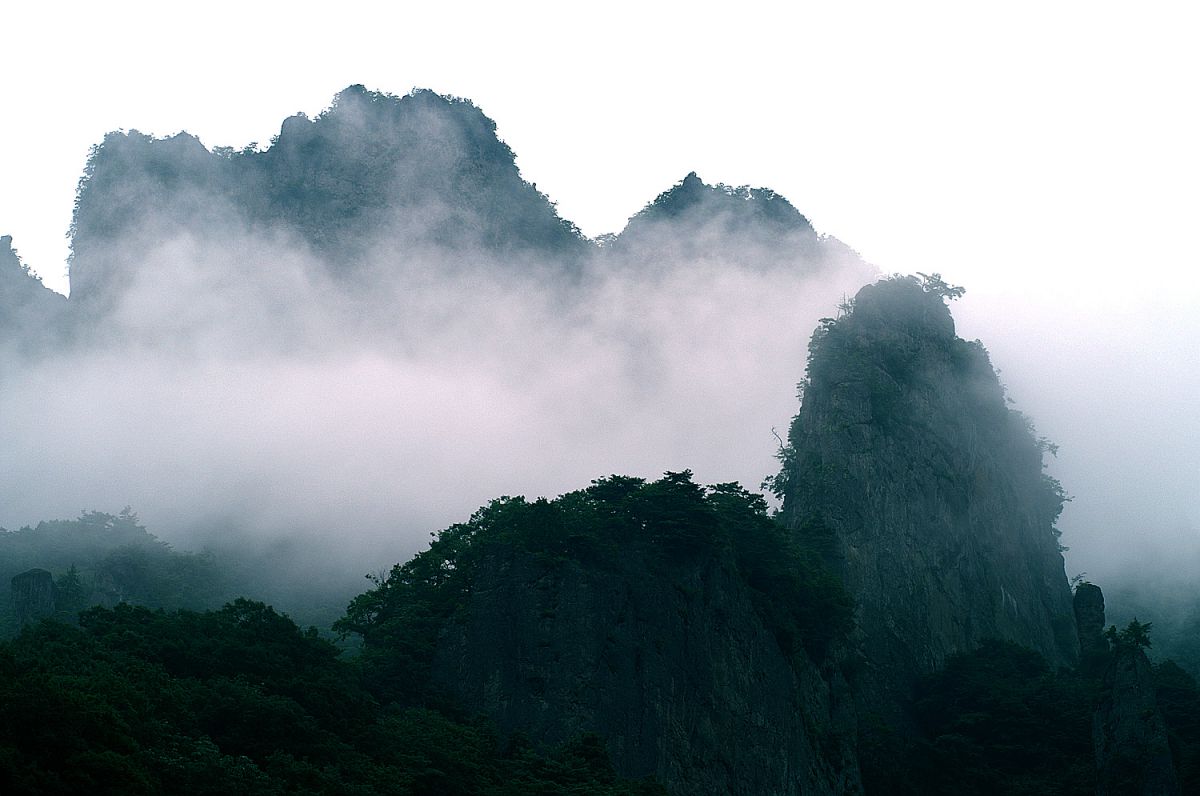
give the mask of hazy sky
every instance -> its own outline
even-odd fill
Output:
[[[620,230],[626,218],[692,169],[711,182],[770,186],[790,199],[822,231],[841,238],[886,272],[938,271],[969,290],[956,312],[963,336],[984,338],[1019,404],[1063,447],[1061,476],[1078,499],[1064,519],[1068,543],[1081,550],[1097,522],[1128,528],[1146,517],[1191,537],[1200,522],[1200,433],[1190,411],[1200,393],[1200,247],[1194,227],[1200,215],[1200,106],[1195,102],[1200,26],[1192,3],[1028,3],[743,3],[712,8],[695,3],[473,3],[411,4],[219,2],[184,7],[158,3],[24,3],[4,11],[0,55],[0,227],[49,286],[65,292],[66,239],[74,193],[89,147],[119,127],[164,135],[185,128],[210,146],[268,142],[288,114],[320,112],[348,83],[402,95],[416,86],[470,98],[495,120],[524,174],[589,235]]]
[[[49,285],[64,290],[65,235],[76,184],[88,150],[107,130],[135,128],[160,135],[186,128],[210,146],[268,142],[285,116],[300,110],[316,114],[350,82],[400,94],[417,86],[471,98],[496,121],[525,174],[589,235],[615,231],[646,201],[694,168],[710,181],[769,185],[788,197],[823,230],[839,236],[888,270],[938,269],[977,288],[1016,278],[1058,283],[1102,276],[1114,294],[1119,276],[1135,268],[1138,282],[1183,282],[1195,296],[1198,248],[1188,228],[1200,211],[1200,123],[1194,93],[1200,62],[1194,4],[1024,3],[982,4],[946,3],[750,3],[712,8],[696,3],[462,3],[420,4],[236,3],[220,0],[176,12],[158,3],[19,3],[5,10],[0,75],[4,112],[0,140],[0,226]]]

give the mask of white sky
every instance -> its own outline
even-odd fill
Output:
[[[441,3],[422,11],[400,4],[220,2],[202,4],[25,2],[5,10],[0,29],[0,234],[12,234],[24,260],[54,288],[65,291],[66,239],[75,186],[89,149],[107,130],[135,128],[163,136],[185,128],[211,146],[267,142],[291,112],[319,113],[338,90],[354,82],[399,95],[419,86],[470,98],[495,120],[525,174],[589,235],[618,230],[630,214],[693,168],[709,181],[766,185],[788,196],[822,230],[841,237],[887,271],[938,270],[977,289],[992,281],[1072,283],[1097,276],[1110,287],[1118,283],[1184,282],[1195,296],[1200,249],[1190,228],[1200,211],[1197,14],[1192,4],[1043,3],[749,3],[711,7],[696,3]]]
[[[525,174],[589,235],[620,230],[626,218],[692,169],[708,181],[768,186],[787,196],[821,231],[838,236],[887,272],[938,271],[969,289],[958,315],[964,335],[984,337],[1018,399],[1041,379],[1104,366],[1107,347],[1114,347],[1114,370],[1137,366],[1142,349],[1158,352],[1137,374],[1180,410],[1151,437],[1187,463],[1171,494],[1187,496],[1180,522],[1197,523],[1196,424],[1190,418],[1200,380],[1194,308],[1200,306],[1200,90],[1200,14],[1193,3],[719,3],[439,3],[417,11],[406,3],[166,3],[10,3],[0,20],[0,228],[50,287],[66,291],[67,228],[75,190],[89,147],[119,127],[166,135],[185,128],[210,146],[268,142],[288,114],[321,112],[337,91],[354,82],[399,95],[419,86],[472,99],[495,121]],[[1098,409],[1063,399],[1031,402],[1040,427],[1077,449],[1105,435],[1070,423]],[[1121,327],[1159,312],[1166,320],[1163,338],[1122,336]],[[1089,461],[1122,454],[1096,443]],[[1061,384],[1059,393],[1099,388],[1082,382]]]

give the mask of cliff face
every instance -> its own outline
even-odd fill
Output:
[[[779,488],[784,497],[784,517],[794,533],[821,544],[857,603],[858,643],[867,663],[863,681],[867,701],[877,704],[905,696],[914,677],[937,669],[951,653],[972,649],[987,637],[1009,640],[1034,648],[1053,665],[1073,662],[1078,656],[1071,597],[1053,525],[1062,506],[1062,489],[1042,472],[1042,448],[1020,416],[1007,408],[1001,387],[982,346],[959,339],[939,288],[905,277],[862,288],[843,318],[826,321],[815,335],[800,411],[792,426]]]
[[[1107,692],[1096,713],[1093,728],[1093,736],[1098,774],[1097,796],[1132,794],[1140,796],[1170,796],[1181,792],[1169,745],[1167,727],[1157,705],[1155,685],[1150,663],[1142,649],[1135,644],[1117,644],[1105,680]]]
[[[1076,622],[1080,652],[1080,669],[1096,676],[1100,676],[1108,662],[1110,650],[1109,644],[1104,635],[1105,627],[1105,605],[1102,590],[1096,585],[1089,583],[1080,583],[1075,590],[1073,605]]]
[[[468,709],[492,717],[503,731],[521,731],[536,742],[558,743],[587,730],[606,737],[619,775],[636,778],[654,774],[675,794],[839,794],[861,792],[854,749],[855,719],[845,683],[828,668],[824,673],[802,654],[789,660],[753,608],[744,583],[729,565],[713,560],[676,580],[648,571],[635,555],[626,561],[619,575],[570,563],[548,567],[526,554],[506,550],[484,561],[471,592],[466,621],[443,634],[434,672]]]

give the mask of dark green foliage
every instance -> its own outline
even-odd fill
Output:
[[[655,483],[617,475],[596,481],[590,488],[553,499],[502,498],[477,511],[467,523],[454,525],[439,534],[428,549],[375,582],[375,588],[355,598],[336,629],[364,637],[363,658],[382,697],[419,705],[438,698],[426,690],[440,628],[464,612],[477,567],[490,550],[510,546],[535,555],[548,567],[567,559],[618,572],[629,558],[643,560],[655,576],[670,578],[716,556],[729,561],[745,579],[760,617],[789,655],[803,650],[820,660],[831,642],[849,630],[853,607],[843,588],[815,560],[791,544],[780,526],[769,516],[764,499],[732,483],[705,488],[694,483],[687,472],[667,474]]]
[[[91,605],[112,605],[124,601],[160,608],[214,608],[235,595],[228,566],[222,566],[212,553],[179,553],[147,531],[129,508],[116,515],[92,511],[82,513],[78,520],[41,522],[36,527],[0,532],[0,636],[10,636],[17,631],[9,590],[12,575],[37,566],[56,574],[57,616],[71,622],[79,611]]]
[[[78,569],[73,563],[64,574],[55,580],[56,609],[59,616],[69,621],[87,606],[90,593],[83,583]]]
[[[1149,633],[1154,623],[1143,623],[1134,618],[1124,629],[1118,630],[1115,625],[1110,626],[1105,633],[1105,637],[1115,650],[1125,647],[1131,647],[1143,649],[1149,648],[1151,644]]]
[[[1124,626],[1136,616],[1154,616],[1154,645],[1147,653],[1154,660],[1172,660],[1195,677],[1200,675],[1200,596],[1195,587],[1195,581],[1190,570],[1173,576],[1159,568],[1151,576],[1141,577],[1131,576],[1113,588],[1105,588],[1109,598],[1109,618],[1119,626]]]
[[[945,282],[940,273],[926,274],[918,271],[917,275],[920,279],[921,285],[925,292],[938,296],[946,300],[955,300],[965,295],[965,288],[958,286],[952,286]]]
[[[801,647],[815,660],[822,660],[833,642],[845,635],[852,627],[854,606],[851,597],[834,574],[822,565],[823,549],[830,542],[821,529],[811,528],[809,533],[788,534],[777,521],[768,517],[766,503],[762,496],[750,493],[735,482],[712,486],[709,500],[731,536],[738,566],[751,588],[756,610],[776,636],[785,651],[798,652]]]
[[[217,611],[166,613],[128,605],[85,611],[78,627],[45,621],[0,646],[0,791],[9,794],[86,793],[197,793],[478,794],[573,793],[606,796],[662,793],[655,785],[617,781],[602,743],[585,737],[558,749],[542,751],[509,742],[507,751],[488,726],[457,720],[430,710],[381,707],[365,688],[358,668],[338,659],[338,649],[262,603],[239,600]]]
[[[867,793],[912,794],[1091,794],[1096,789],[1091,730],[1099,683],[1066,671],[1052,672],[1038,653],[1005,641],[989,641],[973,652],[952,657],[941,671],[927,677],[919,684],[912,714],[921,734],[905,738],[895,731],[866,724],[860,753]]]
[[[783,197],[768,189],[705,184],[695,172],[691,172],[680,182],[658,196],[648,206],[631,218],[627,227],[617,239],[617,246],[624,246],[661,221],[677,225],[719,223],[725,236],[736,241],[740,234],[767,234],[777,238],[791,234],[801,236],[800,240],[793,238],[791,243],[803,245],[804,236],[816,240],[816,234],[807,218],[802,215]]]

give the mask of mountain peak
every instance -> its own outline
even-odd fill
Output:
[[[862,328],[893,333],[897,330],[953,338],[955,334],[955,325],[948,306],[937,291],[928,289],[916,278],[895,278],[877,282],[863,287],[852,300],[852,323]]]
[[[745,186],[732,186],[721,183],[708,185],[692,170],[679,182],[661,194],[630,221],[631,227],[637,222],[685,219],[697,222],[723,218],[733,232],[744,226],[765,227],[770,234],[785,232],[799,232],[816,235],[810,222],[783,197],[770,189]]]
[[[987,637],[1011,641],[1036,649],[1054,665],[1073,663],[1078,654],[1073,607],[1055,524],[1065,498],[1061,485],[1042,470],[1042,447],[1023,416],[1007,407],[1003,390],[982,345],[958,338],[944,299],[961,293],[934,276],[921,280],[911,277],[891,278],[862,289],[837,320],[826,319],[814,335],[800,411],[792,424],[780,487],[788,524],[799,536],[822,539],[848,590],[856,596],[863,651],[876,666],[870,687],[879,701],[903,700],[916,677],[940,667],[953,653],[971,650]]]
[[[88,302],[97,295],[111,296],[125,288],[164,234],[182,234],[199,241],[218,235],[208,248],[219,251],[219,231],[236,219],[248,229],[277,231],[305,243],[326,261],[333,276],[357,274],[379,250],[402,254],[431,246],[497,256],[511,261],[525,255],[550,255],[565,261],[569,269],[588,246],[574,226],[560,218],[551,203],[520,177],[512,150],[497,136],[495,123],[471,102],[420,88],[402,97],[373,91],[357,83],[338,93],[327,110],[312,119],[298,113],[282,121],[279,134],[266,150],[221,148],[210,153],[194,136],[182,133],[161,140],[136,132],[110,134],[94,149],[79,189],[73,228],[71,273],[73,292]]]

